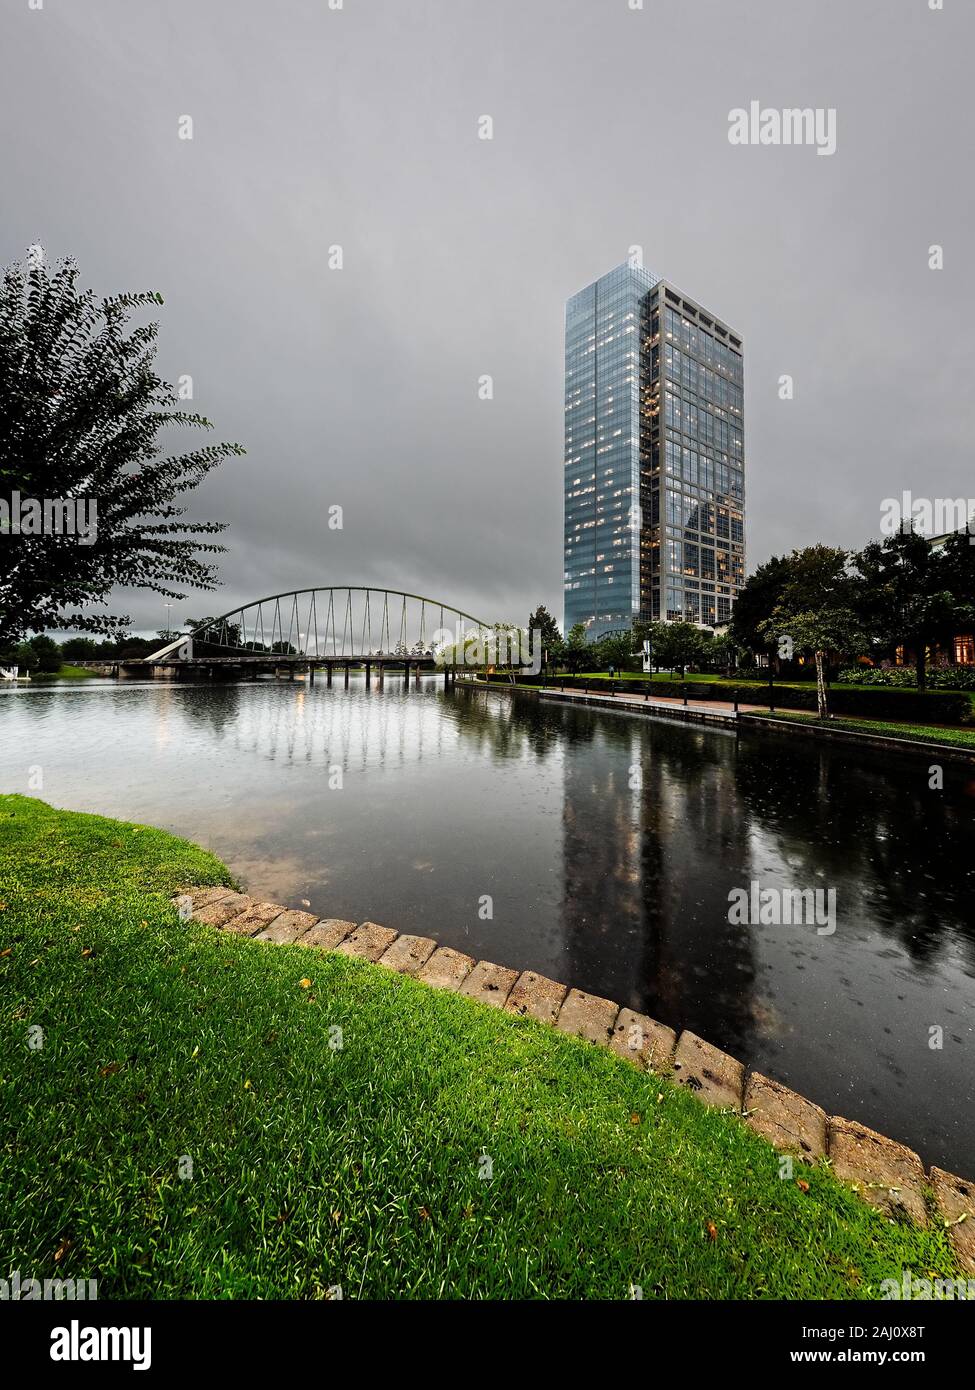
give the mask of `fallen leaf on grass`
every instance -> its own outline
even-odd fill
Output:
[[[71,1248],[73,1243],[70,1238],[64,1237],[61,1242],[53,1257],[55,1263],[59,1263]]]
[[[713,1242],[717,1240],[718,1233],[716,1226],[713,1222],[708,1222],[706,1228],[709,1239]]]

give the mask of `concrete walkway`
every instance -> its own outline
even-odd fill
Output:
[[[480,680],[458,680],[456,688],[510,691],[514,690],[535,692],[541,698],[585,705],[592,705],[645,712],[656,712],[680,719],[696,722],[718,723],[734,726],[738,718],[734,705],[726,701],[691,699],[685,704],[681,698],[645,695],[636,692],[600,690],[596,685],[587,690],[561,689],[557,682],[542,686],[520,686]],[[767,707],[749,704],[738,704],[738,713],[768,713]]]

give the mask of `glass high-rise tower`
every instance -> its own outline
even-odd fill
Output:
[[[630,627],[633,620],[685,620],[706,625],[726,623],[744,575],[744,468],[742,344],[740,336],[688,297],[643,268],[625,263],[568,299],[565,323],[564,573],[565,631],[582,622],[591,638]]]

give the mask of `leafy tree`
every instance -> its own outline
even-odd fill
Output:
[[[539,605],[528,621],[528,631],[539,630],[542,635],[543,644],[548,647],[556,643],[561,643],[561,634],[558,624],[545,605]]]
[[[941,562],[945,585],[969,623],[975,615],[975,535],[966,529],[957,532],[950,536],[941,549]]]
[[[564,657],[565,645],[557,622],[544,605],[539,605],[529,618],[527,630],[530,640],[535,641],[530,635],[536,631],[541,633],[541,645],[548,664],[558,666]]]
[[[182,498],[227,456],[243,454],[240,445],[223,443],[199,447],[186,454],[162,455],[159,434],[171,428],[211,429],[210,421],[180,409],[176,392],[154,373],[158,323],[129,328],[132,311],[163,302],[157,293],[124,294],[102,299],[77,288],[78,268],[70,259],[49,270],[37,255],[26,270],[18,263],[5,270],[0,288],[0,492],[8,502],[15,491],[24,499],[61,499],[97,507],[92,543],[81,544],[74,534],[4,536],[0,577],[0,644],[49,627],[118,634],[128,625],[128,618],[81,610],[105,602],[114,586],[123,585],[183,599],[185,587],[212,589],[216,583],[214,566],[201,557],[224,548],[203,538],[223,529],[218,523],[186,521]]]
[[[41,634],[32,638],[31,645],[37,658],[39,671],[47,674],[56,673],[62,665],[62,655],[58,644],[49,636]]]
[[[92,638],[77,637],[68,639],[60,645],[62,658],[66,661],[96,660],[100,654],[98,645]]]
[[[774,556],[750,575],[735,600],[730,623],[730,633],[735,642],[748,651],[766,654],[771,660],[775,649],[762,634],[762,625],[771,619],[773,612],[782,599],[783,591],[793,572],[793,562],[788,558]]]
[[[712,669],[730,672],[735,665],[739,650],[738,645],[730,632],[720,636],[714,635],[705,651],[705,658]]]
[[[39,635],[30,640],[12,644],[5,644],[0,652],[0,665],[6,666],[16,664],[23,672],[33,672],[38,671],[45,674],[55,674],[63,663],[62,653],[56,642],[46,635]]]
[[[949,637],[958,626],[971,621],[975,610],[975,560],[971,555],[967,531],[950,538],[943,548],[932,548],[924,536],[909,528],[867,545],[853,560],[860,580],[858,611],[874,639],[885,644],[901,643],[914,649],[918,691],[926,688],[927,647],[940,638]]]
[[[617,671],[626,669],[634,654],[634,639],[631,633],[608,634],[593,645],[595,664],[598,669],[607,671],[611,668]]]
[[[571,628],[567,636],[564,657],[566,667],[569,672],[575,674],[592,661],[593,657],[592,647],[587,640],[587,630],[585,624],[579,622]]]
[[[828,701],[825,671],[827,657],[832,650],[852,655],[864,650],[870,639],[858,615],[859,585],[848,569],[848,556],[844,550],[818,545],[793,552],[788,561],[790,571],[780,599],[770,618],[759,624],[759,634],[771,649],[812,653],[816,667],[818,715],[822,719],[828,718]]]
[[[682,680],[686,667],[704,660],[714,639],[711,634],[691,623],[681,621],[677,622],[655,622],[649,625],[649,638],[651,645],[651,659],[654,666],[667,668],[674,672],[679,669]]]
[[[22,673],[31,673],[39,669],[39,659],[30,640],[16,644],[9,653],[5,652],[1,664],[6,665],[16,664]]]

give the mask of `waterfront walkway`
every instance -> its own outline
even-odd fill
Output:
[[[477,679],[462,678],[457,681],[457,688],[475,688],[505,691],[517,690],[532,692],[543,698],[573,703],[623,709],[632,709],[636,712],[655,712],[685,721],[712,723],[734,727],[738,721],[739,714],[768,714],[768,707],[750,704],[733,705],[726,701],[690,699],[686,702],[680,698],[659,696],[621,690],[575,689],[564,689],[556,682],[542,686],[514,685]]]

